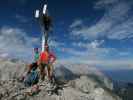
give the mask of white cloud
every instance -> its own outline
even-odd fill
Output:
[[[133,37],[133,31],[132,33],[133,29],[132,26],[133,28],[133,19],[131,19],[127,20],[126,22],[124,22],[120,25],[115,26],[112,31],[111,29],[108,33],[108,38],[113,39],[119,39],[117,40],[126,39],[124,38],[128,39]]]
[[[70,55],[71,55],[72,58],[75,58],[76,61],[79,57],[82,61],[87,60],[92,60],[92,59],[94,60],[102,58],[108,53],[112,50],[114,49],[110,48],[101,48],[102,44],[103,46],[104,40],[95,40],[93,41],[88,43],[87,41],[87,43],[81,42],[77,42],[79,43],[73,42],[72,44],[73,48],[65,48],[61,49],[64,51],[62,52],[65,52]],[[78,48],[80,49],[75,49]],[[81,49],[83,50],[80,50]]]
[[[128,1],[126,2],[125,2],[122,0],[99,0],[99,2],[97,2],[94,8],[94,9],[98,10],[101,9],[105,9],[103,16],[97,23],[90,26],[82,27],[82,23],[80,28],[75,27],[71,28],[71,33],[72,35],[86,39],[88,39],[92,40],[96,39],[100,37],[107,37],[109,39],[116,39],[121,40],[119,39],[124,39],[132,37],[132,30],[133,32],[132,26],[133,20],[131,16],[129,15],[132,7],[132,3]],[[76,22],[74,21],[70,26],[74,24]],[[84,22],[84,20],[81,21]]]
[[[130,51],[129,51],[126,49],[125,51],[121,50],[119,50],[116,48],[111,48],[112,46],[109,48],[104,47],[105,40],[99,40],[100,37],[102,37],[110,39],[114,39],[118,40],[125,39],[133,37],[132,33],[133,29],[132,30],[133,24],[133,20],[129,14],[132,7],[130,6],[132,5],[129,1],[125,2],[124,0],[98,0],[94,8],[95,10],[104,9],[105,11],[103,14],[103,15],[99,21],[97,23],[90,26],[84,25],[84,21],[83,19],[75,20],[69,27],[71,31],[71,34],[75,41],[76,38],[74,37],[77,36],[78,40],[77,38],[76,42],[72,42],[72,46],[74,47],[69,47],[69,45],[68,44],[68,48],[63,47],[62,46],[61,51],[62,49],[65,55],[65,53],[72,56],[68,58],[61,59],[58,61],[70,63],[81,63],[92,64],[96,65],[105,66],[104,70],[105,69],[110,70],[114,69],[127,68],[127,65],[131,66],[132,65],[133,65],[132,61],[132,57],[130,55]],[[86,42],[86,39],[87,40],[92,41],[90,42]],[[85,41],[82,41],[83,38]]]
[[[123,60],[119,59],[115,60],[111,59],[113,60],[110,60],[106,59],[108,60],[93,59],[88,59],[80,60],[83,58],[76,58],[76,59],[75,61],[75,57],[73,57],[69,59],[62,59],[57,61],[60,63],[67,63],[65,64],[69,63],[70,65],[70,63],[75,64],[73,63],[80,64],[87,64],[91,66],[94,66],[100,69],[105,70],[122,70],[120,69],[124,70],[127,69],[131,69],[131,71],[133,67],[133,63],[131,59]]]
[[[111,48],[112,46],[109,48],[104,47],[105,40],[98,40],[101,39],[105,38],[108,39],[114,39],[119,40],[132,38],[133,36],[133,19],[131,15],[130,15],[133,3],[133,2],[121,0],[98,0],[94,7],[95,10],[104,9],[103,15],[100,20],[96,23],[92,25],[88,26],[83,24],[84,22],[84,20],[83,19],[79,20],[83,23],[78,23],[76,26],[75,23],[77,23],[76,20],[70,25],[70,32],[75,41],[75,36],[78,38],[76,42],[77,43],[73,42],[72,45],[76,48],[80,48],[84,49],[83,51],[81,50],[70,48],[67,51],[74,55],[68,60],[71,61],[80,62],[97,64],[102,65],[120,64],[122,65],[131,64],[132,62],[132,57],[130,56],[131,52],[131,50],[128,51],[127,47],[126,49],[125,47],[125,51],[115,48]],[[83,42],[82,40],[88,41],[88,40],[92,42]],[[119,60],[118,58],[119,56]]]
[[[104,40],[95,40],[91,42],[85,42],[87,43],[81,42],[73,42],[72,45],[75,46],[79,47],[80,48],[93,49],[99,48],[102,44],[103,46]]]
[[[8,53],[2,53],[1,51],[0,56],[0,58],[7,58],[9,56]]]
[[[75,47],[73,48],[65,48],[63,49],[65,53],[71,55],[71,57],[69,58],[60,59],[61,61],[63,60],[67,62],[75,63],[79,63],[94,64],[99,65],[110,66],[115,64],[116,66],[119,65],[125,65],[125,66],[129,64],[129,65],[133,64],[131,61],[132,61],[132,57],[130,60],[130,53],[132,50],[119,50],[116,48],[107,48],[103,47],[103,45],[105,41],[103,40],[95,40],[91,42],[75,42],[74,42],[71,44]],[[111,67],[107,68],[107,69],[111,69],[113,67],[109,68]],[[80,49],[75,49],[77,48],[82,48]],[[118,58],[119,56],[119,60]],[[127,58],[128,56],[129,58]],[[113,69],[115,69],[114,67]]]
[[[130,52],[120,52],[119,55],[122,56],[126,56],[130,55]]]
[[[49,46],[53,47],[57,47],[55,48],[60,47],[66,45],[63,43],[58,42],[60,41],[50,40],[49,42]]]
[[[82,25],[82,20],[75,20],[70,26],[70,28],[76,27]]]
[[[99,40],[94,40],[94,41],[90,43],[90,46],[95,49],[96,48],[97,48],[101,45],[103,44],[104,40],[98,41]]]
[[[35,37],[31,37],[26,34],[26,32],[18,28],[14,28],[5,26],[1,28],[0,31],[0,52],[2,52],[2,54],[5,54],[11,57],[12,57],[28,60],[28,59],[30,60],[32,59],[32,55],[33,45],[35,44],[39,44],[36,42],[39,42],[39,39]]]

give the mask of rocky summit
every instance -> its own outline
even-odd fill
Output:
[[[21,61],[1,60],[0,63],[0,100],[123,100],[113,92],[113,84],[111,80],[106,77],[103,73],[99,71],[94,67],[90,67],[89,65],[81,64],[59,64],[59,63],[55,65],[55,72],[54,70],[55,78],[55,86],[53,90],[51,95],[49,95],[48,90],[48,83],[44,81],[45,82],[38,83],[39,89],[39,90],[37,93],[30,95],[28,91],[29,91],[33,88],[31,87],[25,87],[23,83],[19,81],[19,79],[26,69],[26,64],[22,63]]]

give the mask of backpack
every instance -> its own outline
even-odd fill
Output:
[[[39,75],[37,71],[38,70],[32,70],[26,77],[24,81],[25,86],[31,86],[38,83],[39,79]]]

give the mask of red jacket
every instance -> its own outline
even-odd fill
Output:
[[[53,63],[56,59],[55,55],[54,54],[50,52],[45,51],[40,53],[40,57],[39,58],[40,62],[48,64],[49,63]]]

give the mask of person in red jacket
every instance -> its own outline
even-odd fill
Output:
[[[55,55],[53,55],[55,54],[49,51],[49,46],[47,45],[45,45],[45,50],[44,51],[40,53],[39,61],[38,62],[41,76],[41,78],[43,81],[46,75],[46,70],[47,68],[48,76],[49,80],[52,80],[53,72],[53,67],[52,66],[56,59]]]

